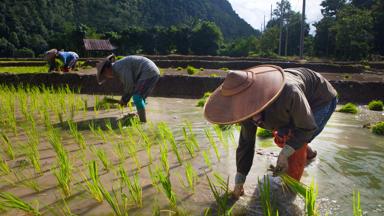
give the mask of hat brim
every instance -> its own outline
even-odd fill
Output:
[[[103,59],[102,61],[98,63],[96,67],[97,67],[97,72],[96,76],[98,84],[101,85],[104,83],[105,83],[106,79],[105,78],[102,74],[102,72],[106,63],[110,60],[108,59]]]
[[[261,66],[250,68],[244,71],[255,73],[253,77],[253,83],[248,88],[241,92],[241,93],[229,96],[224,96],[221,92],[222,85],[214,91],[208,99],[204,107],[204,117],[210,122],[216,124],[233,124],[241,122],[254,116],[260,113],[276,100],[280,94],[284,86],[285,78],[282,68],[272,65],[261,65]]]

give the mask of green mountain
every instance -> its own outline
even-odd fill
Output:
[[[226,41],[254,34],[255,30],[235,13],[230,4],[227,0],[62,0],[58,1],[54,0],[3,0],[0,4],[0,56],[3,56],[12,49],[29,48],[39,53],[49,47],[49,43],[52,39],[52,35],[57,35],[57,33],[65,33],[74,29],[77,24],[83,24],[94,29],[99,33],[114,31],[119,32],[130,27],[137,27],[148,28],[156,26],[162,26],[166,27],[183,24],[189,26],[199,20],[207,20],[215,22],[220,28]]]

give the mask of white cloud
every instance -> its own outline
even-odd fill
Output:
[[[270,18],[271,6],[275,9],[277,0],[228,0],[237,14],[251,25],[256,29],[260,29],[260,28],[263,23],[265,14],[266,24]],[[312,24],[321,19],[322,17],[321,12],[321,8],[320,3],[324,0],[306,0],[306,15],[308,23]],[[292,6],[292,10],[301,12],[302,8],[302,0],[289,0]],[[311,33],[314,33],[314,28],[315,27],[311,26]]]

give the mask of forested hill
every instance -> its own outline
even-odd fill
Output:
[[[253,28],[236,14],[227,0],[59,0],[3,0],[0,4],[0,45],[5,53],[4,47],[11,46],[18,48],[24,47],[31,48],[36,52],[41,48],[46,48],[52,36],[57,34],[71,31],[78,24],[83,24],[94,29],[97,32],[101,33],[113,31],[119,32],[129,27],[140,27],[144,28],[158,26],[163,26],[167,27],[182,24],[190,26],[199,19],[213,21],[219,26],[225,39],[234,39],[244,36],[248,36],[255,32]]]

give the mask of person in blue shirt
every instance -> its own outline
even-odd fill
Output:
[[[49,69],[48,72],[54,71],[56,68],[55,58],[59,58],[63,63],[62,71],[65,72],[69,72],[70,69],[74,70],[76,66],[77,60],[79,59],[79,55],[77,53],[70,51],[67,52],[63,51],[59,51],[56,49],[52,49],[46,52],[46,57],[49,65]]]

